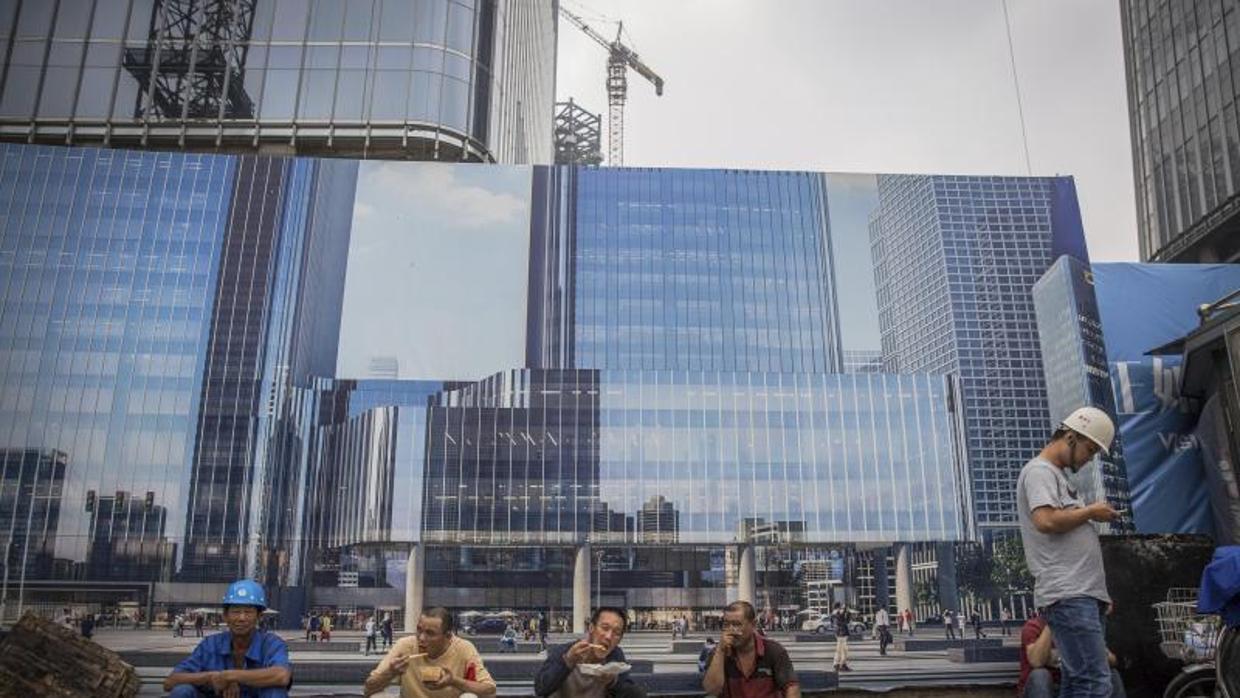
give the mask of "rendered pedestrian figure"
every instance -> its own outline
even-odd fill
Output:
[[[1010,635],[1009,624],[1012,619],[1012,613],[1005,607],[1001,609],[1000,620],[1002,632],[1005,637]]]
[[[986,635],[982,628],[982,621],[979,612],[975,611],[970,615],[970,620],[974,630],[975,635],[975,639],[981,639],[986,637]]]
[[[837,602],[831,616],[833,621],[836,639],[836,646],[833,660],[834,668],[838,671],[852,671],[848,663],[849,656],[850,614],[846,606],[841,602]]]
[[[875,614],[875,627],[878,637],[880,645],[880,655],[886,656],[887,652],[887,648],[892,641],[892,637],[889,629],[890,619],[887,609],[884,607],[880,607]]]
[[[372,650],[377,650],[377,634],[378,630],[374,615],[368,617],[364,626],[365,640],[365,647],[364,654],[368,657]]]
[[[955,625],[952,611],[944,609],[943,614],[943,622],[946,639],[952,640],[956,639],[955,633],[954,631]]]
[[[393,633],[394,635],[393,622],[390,613],[385,613],[382,623],[381,628],[382,637],[384,642],[384,647],[385,651],[390,648],[393,642]]]
[[[1092,522],[1105,523],[1117,520],[1121,514],[1104,501],[1085,504],[1070,477],[1100,452],[1106,454],[1114,436],[1114,424],[1106,413],[1094,407],[1079,407],[1060,424],[1040,453],[1022,468],[1017,484],[1017,511],[1027,564],[1035,579],[1034,605],[1043,610],[1054,635],[1063,670],[1062,696],[1106,698],[1112,690],[1105,643],[1105,619],[1110,603],[1098,534]]]
[[[196,637],[200,638],[204,636],[205,619],[203,614],[199,613],[195,616],[194,624],[196,635]]]

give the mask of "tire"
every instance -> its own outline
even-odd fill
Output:
[[[1214,665],[1200,665],[1193,670],[1181,672],[1168,684],[1163,694],[1164,698],[1210,698],[1214,696],[1216,684]]]
[[[827,634],[828,630],[825,624],[821,624],[816,628],[815,633],[824,635]]]

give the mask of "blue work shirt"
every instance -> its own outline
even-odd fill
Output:
[[[190,656],[174,667],[173,673],[194,673],[231,670],[240,668],[246,670],[283,667],[291,671],[287,645],[284,640],[274,633],[259,630],[255,630],[249,647],[244,657],[244,667],[234,667],[232,655],[232,634],[226,631],[206,637],[199,643]],[[258,698],[261,691],[271,691],[242,685],[242,698]]]

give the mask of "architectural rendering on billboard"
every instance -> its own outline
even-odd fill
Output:
[[[1014,475],[1043,442],[1050,422],[1030,290],[1061,248],[1083,250],[1071,179],[457,165],[3,146],[0,150],[0,523],[12,552],[7,576],[21,585],[16,604],[45,603],[108,575],[136,583],[159,582],[160,606],[211,601],[216,585],[245,573],[269,586],[276,606],[295,617],[311,603],[344,604],[350,588],[388,606],[578,604],[567,580],[592,563],[606,571],[603,595],[627,604],[717,606],[727,588],[750,589],[759,568],[777,604],[841,593],[868,608],[894,597],[912,604],[913,563],[950,565],[954,549],[1012,521]],[[812,571],[843,560],[847,589],[807,588]],[[483,581],[496,564],[513,568],[512,579]],[[944,601],[954,598],[954,574],[939,579]]]

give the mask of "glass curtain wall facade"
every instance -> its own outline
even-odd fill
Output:
[[[1043,447],[1051,427],[1032,293],[1034,284],[1062,252],[1084,257],[1083,238],[1073,185],[1070,178],[1036,178],[879,175],[879,204],[870,222],[884,366],[887,372],[953,374],[960,376],[975,513],[980,527],[1007,527],[1015,524],[1015,483],[1020,467]]]
[[[1101,320],[1091,272],[1087,264],[1067,255],[1059,258],[1033,288],[1034,301],[1046,381],[1049,413],[1053,423],[1061,421],[1079,406],[1088,405],[1102,409],[1115,419],[1117,414]],[[1123,520],[1106,526],[1115,531],[1133,531],[1131,499],[1122,440],[1118,432],[1108,455],[1100,454],[1078,474],[1077,478],[1084,501],[1094,501],[1104,497],[1117,509],[1128,512]]]
[[[1240,86],[1240,6],[1228,0],[1124,0],[1120,2],[1137,202],[1137,219],[1142,260],[1160,262],[1223,262],[1240,260],[1240,123],[1237,100]]]
[[[34,551],[54,537],[50,578],[63,588],[135,570],[128,580],[210,582],[287,567],[262,561],[261,549],[283,557],[281,544],[263,541],[264,534],[286,530],[257,512],[282,512],[271,504],[301,486],[281,464],[291,447],[286,424],[292,380],[333,367],[348,229],[333,209],[341,196],[351,200],[356,163],[0,145],[0,450],[6,488],[2,500],[54,481],[58,505],[41,509],[41,521],[20,500],[0,526],[11,544]],[[29,452],[59,455],[31,461]]]
[[[425,542],[457,545],[720,544],[762,540],[773,535],[784,542],[813,543],[963,539],[971,533],[959,405],[952,379],[942,376],[566,370],[522,370],[498,374],[478,383],[445,391],[433,398],[428,422],[422,536]]]
[[[369,157],[551,163],[552,123],[556,19],[553,0],[159,0],[14,0],[0,4],[0,48],[5,68],[0,80],[0,138],[53,143],[109,144],[233,151],[260,150]]]
[[[530,366],[625,370],[664,370],[809,373],[838,372],[842,365],[824,174],[806,173],[704,170],[556,168],[535,171],[535,211],[531,241],[531,333],[543,344],[529,350]]]

